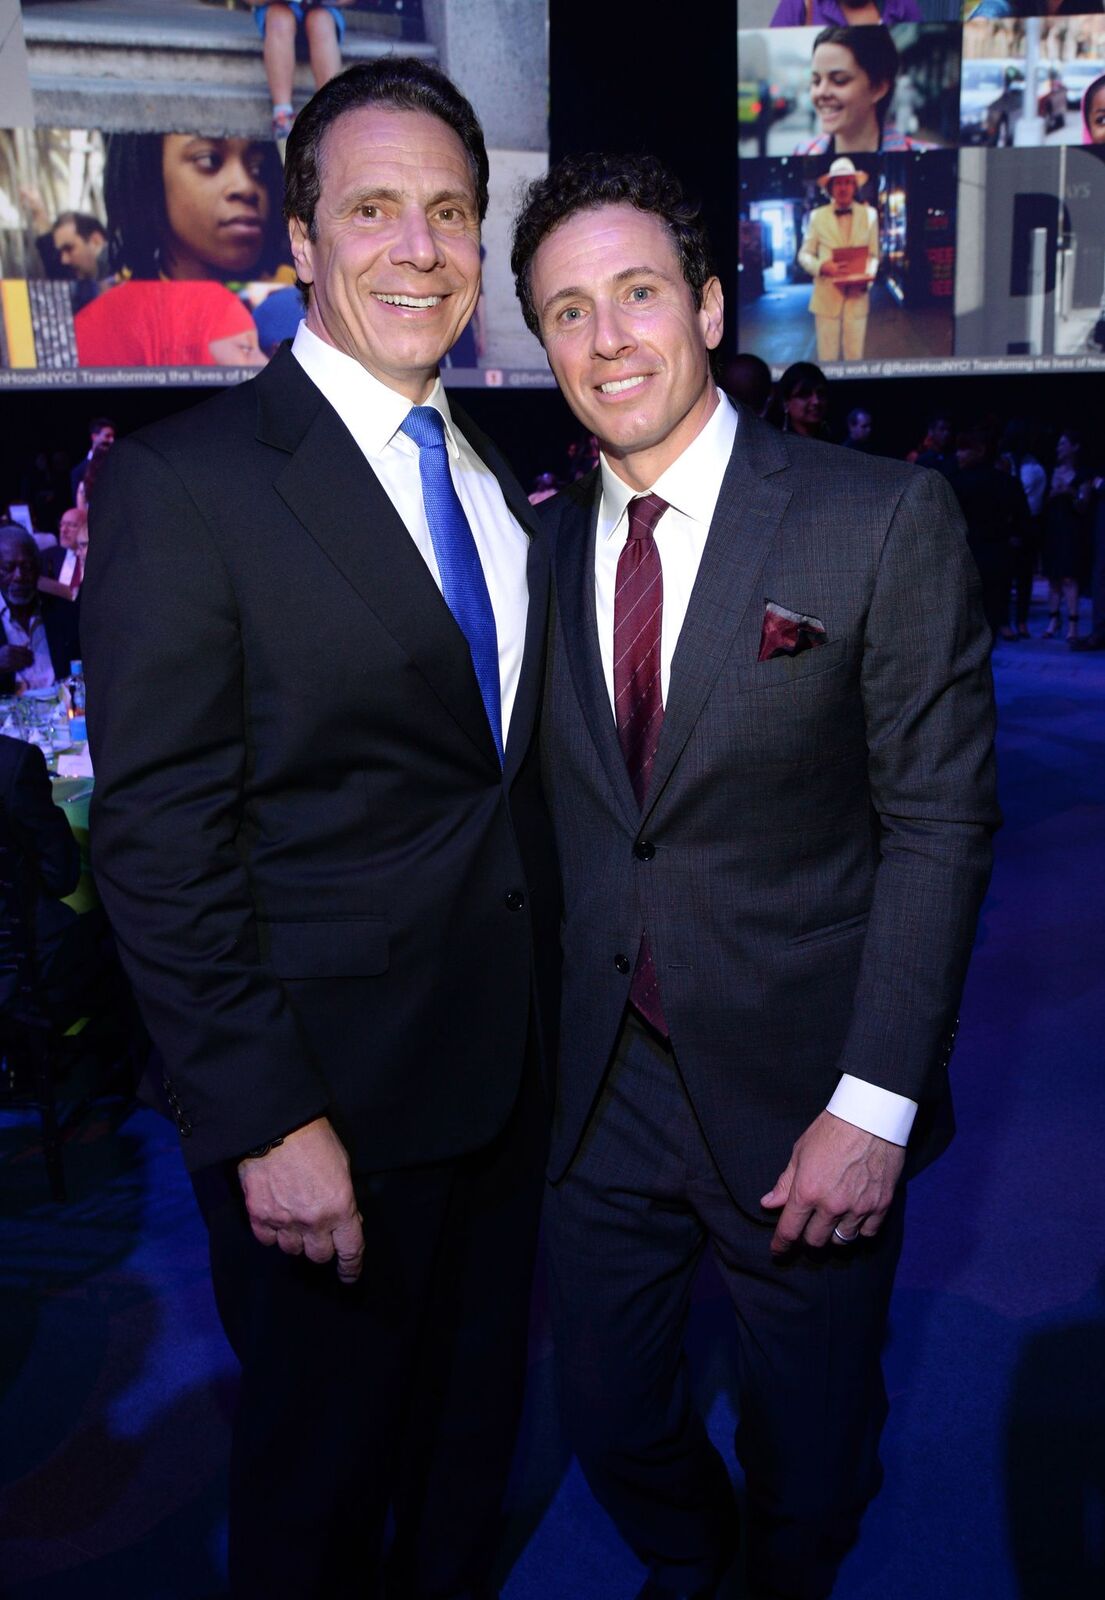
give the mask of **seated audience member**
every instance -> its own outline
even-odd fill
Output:
[[[72,507],[63,514],[59,526],[58,545],[40,552],[40,590],[43,586],[42,579],[47,579],[74,592],[79,590],[82,581],[88,548],[88,513],[86,508]]]
[[[0,734],[0,849],[14,856],[15,873],[10,891],[19,896],[16,905],[6,905],[0,892],[0,1009],[25,1021],[37,1020],[20,991],[17,948],[12,945],[14,915],[34,932],[35,966],[46,1017],[62,1027],[88,1009],[96,1009],[107,985],[115,981],[110,935],[101,910],[79,914],[62,902],[79,884],[82,855],[63,811],[53,802],[50,781],[42,751],[37,746]]]
[[[89,423],[90,444],[85,457],[73,467],[70,473],[71,503],[76,503],[79,486],[97,450],[107,450],[114,444],[116,435],[115,425],[111,419],[103,416],[92,418]]]
[[[733,399],[749,408],[757,417],[763,417],[770,399],[773,381],[770,367],[763,359],[751,352],[740,352],[725,365],[722,383],[722,387]]]
[[[0,527],[0,623],[5,641],[0,646],[0,694],[11,694],[23,689],[47,687],[68,676],[70,661],[79,658],[76,607],[54,597],[39,594],[37,586],[41,571],[40,553],[33,537],[20,527],[10,524]]]
[[[535,505],[556,495],[560,486],[554,473],[546,471],[539,474],[535,477],[532,488],[528,495],[529,504]]]
[[[764,418],[784,432],[792,432],[802,437],[829,440],[830,434],[825,420],[828,408],[828,379],[815,363],[800,361],[791,364],[783,373],[773,393]]]
[[[286,139],[294,121],[292,100],[297,30],[303,28],[316,89],[320,88],[341,70],[341,48],[345,31],[345,20],[341,13],[353,0],[249,0],[263,41],[263,57],[272,104],[272,132],[274,140]]]
[[[864,407],[856,407],[849,412],[846,421],[846,436],[842,443],[844,447],[872,454],[872,440],[873,422],[871,412]]]

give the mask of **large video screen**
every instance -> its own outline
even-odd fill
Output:
[[[814,360],[833,377],[1105,369],[1105,9],[1100,0],[779,0],[738,0],[738,343],[780,370],[795,360]]]
[[[0,24],[7,23],[0,61],[0,388],[224,384],[247,376],[293,333],[303,312],[281,210],[284,124],[273,114],[277,96],[265,73],[262,8],[245,0],[140,0],[125,10],[85,0],[0,0]],[[442,367],[446,383],[457,386],[544,387],[553,383],[541,350],[523,325],[509,269],[509,230],[517,189],[548,166],[548,47],[546,3],[504,8],[494,0],[467,0],[463,8],[411,0],[307,0],[312,40],[328,28],[343,65],[391,54],[414,54],[439,64],[471,99],[482,121],[490,159],[490,206],[483,230],[483,288],[476,312]],[[314,90],[311,46],[305,25],[288,60],[296,110]]]

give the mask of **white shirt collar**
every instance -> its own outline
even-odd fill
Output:
[[[656,492],[675,509],[694,520],[708,525],[712,518],[722,481],[730,459],[736,434],[738,414],[728,397],[719,389],[718,403],[704,426],[682,453],[647,490],[632,489],[613,471],[604,454],[599,456],[602,485],[602,524],[607,538],[613,537],[631,499],[648,492]]]
[[[398,430],[412,408],[412,401],[376,378],[358,362],[314,334],[302,319],[292,342],[292,353],[316,386],[333,407],[367,457],[379,456],[394,443],[406,451],[417,453],[418,446]],[[454,459],[459,451],[445,390],[438,376],[431,392],[421,404],[434,407],[443,418],[448,450]]]

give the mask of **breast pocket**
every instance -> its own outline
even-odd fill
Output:
[[[785,655],[739,668],[734,675],[734,684],[741,692],[794,685],[840,668],[846,662],[848,639],[842,638],[822,645],[811,647],[794,656]]]
[[[325,978],[357,978],[377,975],[387,970],[389,962],[389,937],[387,924],[381,918],[367,917],[362,919],[325,921],[283,920],[262,923],[262,937],[267,940],[269,957],[273,969],[279,977],[291,980]]]

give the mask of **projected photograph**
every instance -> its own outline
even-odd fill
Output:
[[[963,27],[963,57],[960,111],[960,144],[1003,148],[1009,146],[1105,143],[1105,15],[1030,17],[1024,20],[972,20]]]
[[[998,370],[1009,367],[1042,370],[1105,368],[1105,162],[1093,150],[1065,146],[1055,149],[1029,149],[1015,152],[974,150],[961,152],[956,291],[956,356],[974,357],[974,370]]]
[[[957,26],[908,23],[892,27],[872,26],[743,31],[738,35],[738,122],[740,155],[749,157],[919,151],[956,145],[958,139],[961,29]]]
[[[738,0],[740,25],[748,28],[804,26],[812,23],[819,26],[880,20],[889,25],[899,22],[934,21],[958,21],[963,8],[962,0]]]
[[[293,334],[303,312],[282,217],[284,141],[295,112],[313,92],[319,63],[301,43],[289,65],[292,111],[279,127],[274,85],[266,69],[256,8],[214,6],[202,0],[151,0],[128,9],[126,18],[95,0],[27,0],[22,12],[34,126],[0,128],[0,387],[117,383],[221,384],[240,380]],[[522,322],[509,269],[509,233],[516,192],[548,166],[546,6],[515,7],[504,20],[493,0],[470,0],[465,17],[488,27],[463,26],[454,8],[424,7],[419,0],[354,0],[340,10],[333,67],[411,49],[438,62],[470,97],[483,123],[490,164],[490,204],[483,228],[483,285],[476,312],[442,365],[446,382],[455,386],[544,387],[553,384],[543,353]]]
[[[739,347],[756,352],[778,370],[797,360],[814,360],[832,376],[859,376],[889,371],[925,371],[952,355],[956,243],[956,156],[955,152],[834,159],[797,158],[742,162],[740,182],[738,296]]]

